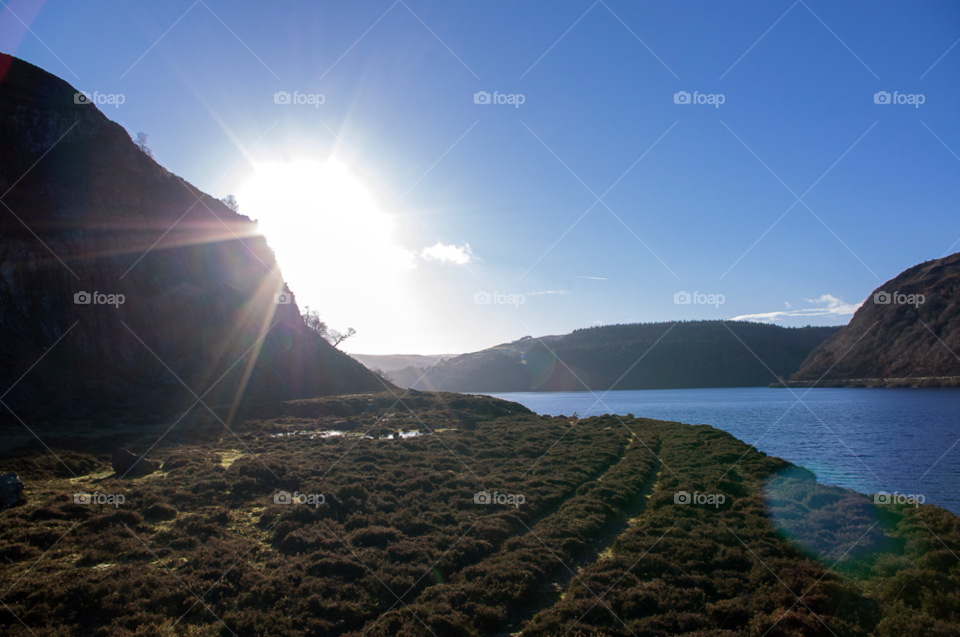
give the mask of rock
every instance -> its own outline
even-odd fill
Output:
[[[19,479],[16,473],[10,472],[0,476],[0,511],[14,506],[21,502],[22,499],[21,494],[24,489],[24,485]]]
[[[125,475],[132,477],[144,476],[159,470],[160,466],[159,464],[138,456],[123,448],[118,448],[113,452],[112,459],[112,466],[115,472],[121,477]]]

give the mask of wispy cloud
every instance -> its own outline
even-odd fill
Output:
[[[541,291],[531,292],[527,294],[529,295],[564,295],[570,293],[566,290],[549,290],[545,291]]]
[[[594,280],[601,280],[605,281],[608,279],[603,277],[585,276],[575,275],[575,278],[589,279]]]
[[[773,322],[788,318],[819,317],[843,317],[852,316],[863,303],[853,304],[846,303],[841,299],[829,294],[824,294],[816,299],[803,299],[815,307],[792,309],[791,305],[787,303],[788,310],[764,313],[743,315],[735,317],[730,320],[749,320],[763,322]]]
[[[423,249],[421,255],[425,260],[452,263],[460,265],[481,260],[474,255],[468,243],[464,243],[461,245],[445,245],[438,241],[435,245]]]

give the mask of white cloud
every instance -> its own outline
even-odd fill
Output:
[[[773,322],[787,318],[818,317],[845,317],[853,315],[863,303],[851,304],[846,303],[841,299],[829,294],[824,294],[816,299],[803,299],[808,303],[814,304],[814,307],[787,310],[764,313],[743,315],[735,317],[730,320],[749,320],[763,322]]]
[[[435,245],[423,249],[421,253],[421,257],[429,261],[434,261],[447,262],[461,265],[480,260],[479,258],[474,255],[468,243],[464,243],[460,246],[454,245],[445,245],[438,241]]]
[[[546,291],[541,291],[531,292],[527,295],[564,295],[569,293],[565,290],[548,290]]]

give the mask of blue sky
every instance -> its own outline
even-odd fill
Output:
[[[8,1],[0,12],[0,50],[28,60],[89,93],[124,94],[124,104],[100,108],[133,134],[144,130],[163,165],[214,196],[238,193],[242,212],[262,221],[299,303],[316,308],[333,327],[358,329],[347,350],[363,353],[455,353],[475,350],[528,335],[556,334],[596,324],[753,316],[786,325],[843,324],[872,290],[907,267],[960,249],[960,119],[960,5],[952,2],[833,3],[820,0],[720,3],[546,2],[223,2],[44,2]],[[305,179],[291,214],[240,197],[279,166],[318,169],[330,158],[352,175],[336,198],[309,189],[340,179]],[[280,91],[323,96],[323,104],[276,104],[273,96]],[[474,103],[480,92],[523,95],[522,105]],[[676,104],[675,93],[723,95],[723,104]],[[924,96],[922,105],[874,103],[880,92]],[[679,292],[723,295],[723,304],[675,303]]]

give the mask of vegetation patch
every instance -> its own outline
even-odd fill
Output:
[[[88,449],[62,440],[50,448],[86,474],[63,475],[31,446],[0,456],[4,466],[24,473],[26,503],[0,513],[0,581],[4,582],[0,626],[3,635],[196,635],[465,636],[513,633],[546,637],[573,635],[903,635],[908,629],[924,635],[956,635],[960,617],[960,520],[937,507],[876,506],[864,495],[818,484],[810,473],[761,453],[712,427],[608,416],[576,420],[537,416],[519,406],[492,398],[416,393],[408,406],[386,393],[337,398],[334,405],[299,400],[292,415],[246,421],[221,439],[204,437],[158,446],[149,454],[163,469],[150,477],[122,480],[105,470],[111,449]],[[77,502],[78,490],[125,496],[120,506]],[[346,419],[357,424],[348,436],[277,435],[341,430]],[[414,429],[424,434],[406,439],[393,434]]]

